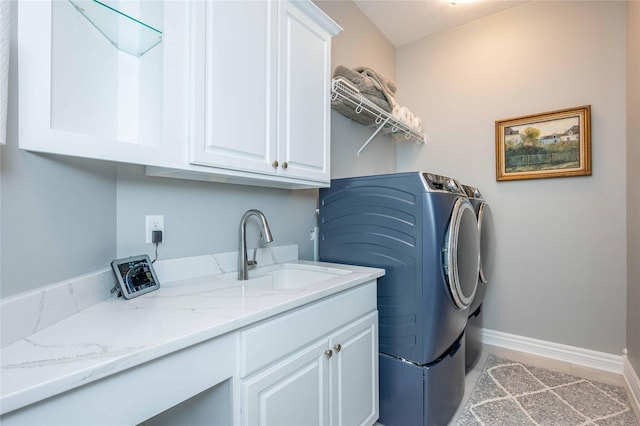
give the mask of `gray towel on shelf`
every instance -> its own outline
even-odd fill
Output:
[[[358,67],[362,72],[356,71],[340,65],[334,70],[334,78],[343,77],[352,83],[359,91],[363,95],[387,112],[391,112],[397,103],[394,95],[397,88],[394,82],[370,69],[365,67]]]
[[[370,68],[366,67],[355,67],[354,71],[358,72],[362,75],[367,77],[371,79],[375,82],[377,88],[387,95],[395,98],[395,94],[397,91],[397,86],[395,82],[381,74]]]

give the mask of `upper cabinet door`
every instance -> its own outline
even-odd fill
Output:
[[[280,172],[283,176],[328,182],[330,178],[330,98],[331,64],[331,34],[308,15],[293,2],[281,2],[279,17],[279,52],[278,131],[278,160],[281,166]]]
[[[197,28],[193,56],[193,127],[190,163],[197,165],[261,175],[261,179],[285,182],[306,181],[309,185],[313,183],[326,184],[330,181],[330,81],[331,39],[341,28],[309,1],[211,1],[197,3],[198,12],[194,18]]]
[[[187,86],[189,26],[188,6],[181,2],[145,1],[117,2],[110,5],[84,0],[66,1],[32,1],[18,2],[19,106],[19,147],[28,150],[150,165],[175,165],[169,153],[168,145],[187,138]]]
[[[276,42],[277,2],[263,1],[227,1],[214,0],[199,3],[199,27],[202,36],[196,40],[193,71],[204,73],[195,76],[194,99],[195,126],[191,148],[191,162],[195,164],[262,173],[274,173],[273,162],[276,158],[276,129],[272,121],[276,108]]]

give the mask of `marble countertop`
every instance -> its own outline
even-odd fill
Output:
[[[315,262],[295,261],[300,265],[311,265],[344,270],[344,274],[301,288],[288,290],[272,290],[251,285],[252,280],[243,285],[235,279],[235,273],[231,272],[172,281],[162,285],[160,289],[131,300],[110,297],[4,347],[0,353],[0,407],[3,414],[190,346],[216,337],[364,283],[384,275],[384,270],[380,269]]]

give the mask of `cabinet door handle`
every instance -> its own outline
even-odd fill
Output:
[[[341,350],[341,344],[337,344],[333,346],[333,348],[336,352],[340,352]]]
[[[324,354],[328,359],[332,357],[333,353],[334,352],[330,349],[328,349],[324,351]]]
[[[277,168],[279,164],[277,160],[273,162],[272,165],[274,168]]]
[[[285,169],[289,168],[288,167],[288,163],[286,162],[285,162],[282,164],[282,168]]]

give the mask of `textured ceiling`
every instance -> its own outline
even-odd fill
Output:
[[[422,38],[504,10],[526,2],[525,1],[505,0],[483,0],[467,3],[461,0],[455,4],[450,0],[355,0],[354,2],[387,38],[394,46],[398,47]]]

